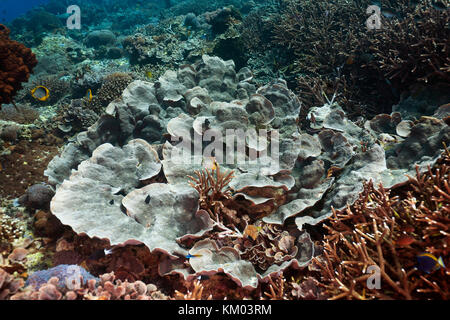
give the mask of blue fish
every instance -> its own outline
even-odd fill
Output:
[[[199,255],[193,254],[195,255],[188,254],[186,257],[186,259],[188,259],[196,257],[200,257],[203,255]]]
[[[417,267],[418,269],[428,274],[429,274],[440,269],[441,267],[445,268],[442,257],[437,258],[433,255],[429,253],[423,253],[419,255],[418,254],[417,259],[418,262]]]

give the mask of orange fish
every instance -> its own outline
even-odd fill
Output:
[[[412,236],[406,235],[401,235],[395,242],[395,244],[402,247],[407,246],[413,243],[415,240]]]
[[[258,238],[259,233],[262,229],[262,227],[258,227],[254,225],[247,225],[247,226],[244,231],[244,236],[250,237],[251,239],[256,240],[257,236]]]
[[[354,62],[354,56],[350,55],[352,56],[350,56],[347,58],[346,63],[348,65],[352,65]]]

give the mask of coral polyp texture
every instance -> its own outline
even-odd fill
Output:
[[[35,54],[28,48],[22,44],[9,38],[10,31],[6,26],[1,24],[0,27],[0,45],[2,49],[0,53],[0,109],[2,104],[7,104],[11,102],[18,90],[20,90],[23,83],[27,81],[37,63]]]

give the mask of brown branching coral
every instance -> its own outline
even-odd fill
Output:
[[[438,10],[434,8],[432,0],[424,0],[416,7],[414,11],[404,12],[404,18],[383,21],[385,27],[373,34],[373,39],[370,44],[370,50],[374,58],[368,65],[381,69],[385,77],[391,80],[398,88],[406,88],[410,85],[419,82],[430,82],[443,81],[448,83],[450,79],[450,23],[448,10]]]
[[[310,1],[286,0],[282,2],[283,7],[281,16],[273,20],[274,36],[273,41],[278,45],[285,47],[295,55],[294,68],[296,72],[317,76],[331,75],[335,73],[337,68],[342,66],[350,56],[349,49],[356,45],[358,35],[366,31],[360,26],[364,25],[364,18],[361,14],[366,8],[352,1]]]
[[[273,300],[288,300],[287,292],[287,288],[286,281],[283,276],[283,274],[281,271],[275,278],[274,280],[272,276],[269,277],[269,291],[264,292],[264,294],[268,299]]]
[[[442,299],[450,299],[448,276],[450,272],[444,268],[426,273],[418,267],[417,256],[425,252],[443,258],[444,264],[448,265],[450,239],[448,229],[450,223],[449,214],[450,200],[448,183],[449,177],[450,154],[447,150],[435,167],[422,174],[418,172],[416,178],[411,178],[408,185],[398,190],[387,190],[380,186],[377,190],[370,181],[365,185],[365,189],[355,204],[340,211],[333,210],[333,215],[325,226],[328,233],[325,237],[323,255],[315,259],[314,266],[320,270],[321,284],[334,299],[425,299],[429,298]],[[368,285],[379,273],[380,287]]]
[[[193,282],[193,287],[192,291],[190,290],[185,294],[176,290],[174,296],[175,300],[212,300],[212,295],[210,295],[206,298],[203,297],[203,292],[204,288],[202,284],[198,281],[197,280]]]
[[[231,198],[231,193],[230,188],[227,187],[233,176],[233,171],[222,173],[218,164],[216,164],[216,169],[205,169],[201,171],[195,171],[196,178],[191,176],[188,177],[192,180],[189,184],[200,193],[200,208],[208,212],[212,219],[216,220],[218,216],[222,218],[222,214],[229,216],[232,220],[232,214],[229,209],[225,208],[223,201],[230,200]]]
[[[345,110],[351,118],[384,112],[390,113],[390,108],[397,98],[378,70],[374,68],[360,68],[372,59],[368,51],[372,35],[365,26],[367,17],[365,13],[371,1],[347,1],[343,0],[329,1],[315,1],[283,0],[281,8],[281,14],[274,15],[272,19],[274,34],[272,42],[275,47],[279,47],[290,54],[288,61],[282,61],[283,66],[279,67],[284,78],[291,79],[292,85],[296,85],[306,111],[310,107],[324,102],[324,94],[330,98],[337,92],[336,100]],[[384,1],[383,6],[398,8],[393,1]]]

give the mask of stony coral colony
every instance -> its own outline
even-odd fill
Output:
[[[131,0],[117,3],[107,18],[88,14],[83,21],[91,26],[109,18],[110,30],[80,31],[85,37],[66,31],[57,17],[60,4],[56,1],[31,12],[0,29],[0,40],[8,55],[1,54],[0,178],[21,182],[0,188],[1,201],[0,250],[0,299],[41,300],[272,299],[276,300],[319,299],[448,299],[450,167],[449,90],[449,16],[445,1],[380,1],[382,30],[365,29],[367,1],[328,1],[286,0],[274,2],[235,1],[234,6],[225,6],[223,1],[183,1],[166,8],[150,1],[137,10]],[[181,147],[170,140],[185,133],[202,135],[207,130],[250,129],[280,133],[279,166],[259,148],[255,155],[262,162],[241,166],[201,161],[185,154],[181,165],[168,156]],[[49,97],[38,99],[29,92],[38,87],[46,88]],[[120,11],[134,9],[125,22]],[[246,140],[247,151],[261,147]],[[84,1],[95,9],[101,1]]]

